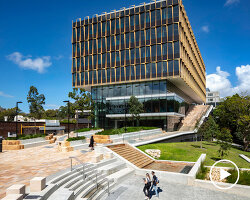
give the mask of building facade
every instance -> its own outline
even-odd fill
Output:
[[[144,111],[141,115],[140,123],[145,125],[158,126],[169,130],[175,129],[182,116],[183,118],[188,108],[188,104],[195,103],[204,103],[206,100],[206,93],[205,66],[203,61],[195,38],[181,0],[163,0],[130,7],[104,14],[77,20],[73,24],[72,45],[73,51],[72,58],[72,81],[73,87],[79,88],[83,87],[92,93],[92,97],[95,102],[95,126],[107,128],[124,126],[124,118],[130,116],[125,109],[130,96],[135,95],[143,105]]]
[[[213,92],[211,91],[207,88],[206,93],[206,104],[209,105],[213,105],[215,107],[220,104],[220,95],[218,91]]]

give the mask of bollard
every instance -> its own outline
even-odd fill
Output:
[[[1,136],[0,138],[0,152],[2,152],[2,142],[3,138]]]

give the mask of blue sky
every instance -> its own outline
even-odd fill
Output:
[[[28,105],[26,99],[29,88],[32,85],[36,86],[40,93],[44,94],[46,98],[46,109],[53,108],[63,105],[62,101],[68,99],[67,94],[72,89],[71,82],[71,31],[72,21],[78,18],[82,18],[132,5],[137,5],[143,2],[139,0],[94,0],[90,1],[80,0],[49,0],[12,0],[4,1],[2,0],[0,6],[0,64],[1,68],[0,85],[0,106],[7,108],[14,107],[16,101],[23,101],[24,102],[20,107],[23,111],[28,112]],[[250,87],[248,83],[250,79],[250,53],[249,49],[250,43],[250,0],[183,0],[184,5],[199,46],[200,50],[206,66],[207,74],[207,83],[212,90],[219,90],[223,96],[237,92],[250,92]]]

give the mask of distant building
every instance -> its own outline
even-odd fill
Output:
[[[208,87],[206,90],[206,104],[209,105],[213,105],[215,108],[220,102],[220,96],[218,91],[210,91],[210,90]]]

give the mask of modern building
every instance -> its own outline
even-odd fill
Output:
[[[73,22],[72,42],[73,54],[72,52],[73,62],[72,67],[73,87],[78,88],[84,88],[92,93],[92,97],[95,102],[95,126],[107,128],[124,126],[125,117],[129,119],[130,113],[126,114],[126,105],[132,95],[136,96],[143,105],[144,111],[141,115],[140,125],[155,126],[161,127],[168,130],[174,130],[179,125],[180,119],[184,117],[189,105],[193,103],[198,104],[205,103],[206,99],[206,89],[205,66],[190,24],[181,0],[162,0],[121,9],[99,15],[79,19]]]
[[[218,91],[213,92],[209,90],[211,89],[207,88],[206,91],[206,104],[209,105],[213,105],[215,108],[218,104],[219,106],[220,101],[221,97],[220,99],[220,95]]]

